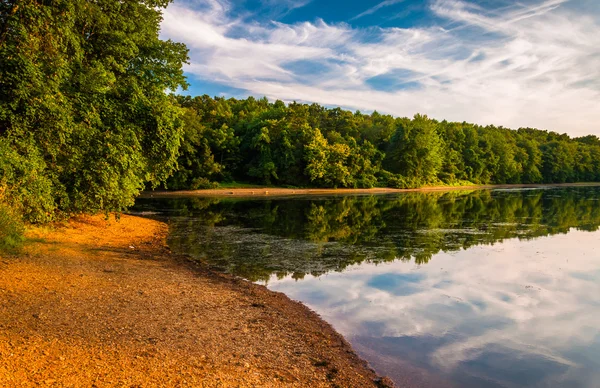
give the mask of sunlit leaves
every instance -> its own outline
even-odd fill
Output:
[[[188,56],[184,45],[158,39],[161,9],[168,1],[62,0],[51,2],[26,0],[4,2],[0,30],[0,141],[12,151],[1,155],[5,183],[31,220],[40,221],[60,213],[120,210],[132,204],[134,198],[147,184],[153,187],[167,178],[175,167],[182,135],[180,115],[181,110],[165,92],[186,85],[181,66]],[[35,187],[45,187],[37,201],[28,200],[28,193]],[[17,167],[20,158],[31,159],[31,173]],[[26,183],[16,177],[20,175],[34,176]]]
[[[476,125],[467,123],[440,122],[419,114],[412,118],[395,118],[390,115],[353,113],[337,108],[331,110],[316,104],[292,103],[286,106],[283,102],[249,98],[244,100],[202,97],[179,97],[182,107],[194,109],[196,123],[186,121],[191,128],[202,127],[200,140],[191,140],[196,146],[183,145],[184,154],[195,148],[197,156],[187,158],[171,181],[186,181],[189,189],[194,177],[219,181],[235,180],[262,184],[313,187],[361,187],[387,186],[403,188],[445,184],[542,183],[600,180],[600,141],[594,136],[576,139],[550,132],[525,128],[516,131],[501,127]],[[206,165],[193,171],[186,168],[194,157],[196,165]],[[218,174],[209,167],[213,161],[219,165]],[[175,188],[185,188],[178,183]]]

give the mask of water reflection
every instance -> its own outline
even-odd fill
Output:
[[[565,387],[597,387],[600,380],[600,230],[600,188],[573,188],[548,190],[459,192],[370,197],[332,197],[250,201],[205,199],[144,200],[137,204],[137,211],[157,210],[171,221],[171,248],[187,252],[217,267],[252,280],[268,283],[269,287],[307,304],[349,339],[357,351],[381,373],[391,375],[399,384],[411,386],[504,387],[538,386]]]
[[[333,273],[321,278],[308,276],[301,283],[288,278],[274,282],[270,287],[308,304],[346,336],[357,350],[382,373],[387,373],[398,381],[406,381],[407,375],[414,386],[504,386],[596,387],[600,377],[600,252],[597,247],[600,234],[574,231],[568,234],[526,241],[512,240],[492,246],[480,246],[464,251],[438,254],[430,264],[420,266],[405,261],[379,265],[366,264],[351,267],[345,273]]]
[[[280,278],[290,275],[299,280],[308,274],[316,276],[332,271],[341,271],[350,265],[364,262],[379,263],[400,260],[424,264],[440,251],[453,251],[483,244],[492,244],[511,238],[525,239],[568,232],[571,227],[590,231],[597,230],[600,224],[599,188],[572,188],[548,190],[452,192],[440,193],[413,193],[394,196],[355,196],[259,200],[228,200],[197,198],[159,199],[140,199],[136,205],[138,211],[158,210],[169,217],[171,226],[170,245],[175,250],[185,252],[208,262],[222,270],[255,281],[268,281],[274,273]]]

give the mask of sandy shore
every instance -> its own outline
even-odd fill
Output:
[[[410,192],[428,192],[439,191],[462,190],[501,189],[536,188],[600,186],[600,183],[576,183],[554,184],[514,184],[492,185],[447,186],[436,186],[411,189],[378,188],[364,189],[299,189],[277,188],[246,188],[224,189],[189,190],[169,191],[160,190],[143,192],[141,196],[146,198],[151,197],[183,197],[188,196],[211,197],[251,197],[280,196],[309,195],[338,195],[361,194],[388,194]]]
[[[357,387],[382,386],[374,372],[354,353],[348,343],[326,323],[304,306],[264,287],[213,272],[172,253],[165,247],[166,225],[156,221],[123,215],[120,222],[105,221],[103,217],[81,217],[54,228],[34,228],[28,232],[29,241],[21,254],[15,257],[0,254],[0,387],[49,386],[141,387],[164,386],[218,387]]]

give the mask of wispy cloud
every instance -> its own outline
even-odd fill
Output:
[[[350,21],[352,21],[368,15],[372,14],[376,12],[382,8],[396,4],[404,1],[406,0],[385,0],[374,6],[357,15],[350,19]]]
[[[346,23],[332,24],[320,20],[290,24],[272,21],[259,23],[251,18],[234,17],[230,4],[219,0],[201,0],[202,9],[195,10],[186,2],[176,2],[165,11],[162,36],[184,42],[190,47],[191,63],[185,70],[199,78],[246,90],[248,94],[263,95],[273,99],[307,101],[369,111],[373,110],[403,116],[410,116],[418,112],[429,114],[435,118],[519,127],[529,126],[580,135],[600,132],[600,27],[597,16],[569,8],[567,0],[548,0],[526,5],[516,3],[501,10],[487,10],[466,1],[454,0],[437,0],[431,3],[430,11],[436,18],[447,21],[446,26],[414,28],[354,28]],[[377,85],[394,80],[384,88]],[[388,0],[374,7],[385,7]]]
[[[268,10],[268,16],[272,18],[279,18],[285,16],[296,9],[301,8],[307,5],[313,1],[311,0],[263,0],[263,4],[264,8]]]

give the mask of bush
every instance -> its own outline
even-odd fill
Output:
[[[420,186],[417,184],[413,184],[411,181],[407,182],[406,178],[398,174],[399,175],[394,175],[389,178],[388,181],[388,186],[392,188],[405,189],[410,188],[414,188]]]
[[[0,203],[0,251],[13,251],[19,249],[24,240],[24,225],[21,217],[12,209],[7,205],[3,203]]]
[[[192,181],[191,188],[192,190],[209,189],[214,189],[218,187],[220,185],[216,182],[211,182],[209,179],[201,177],[202,178],[197,178]]]
[[[61,198],[51,179],[47,174],[46,164],[34,145],[25,143],[17,146],[11,146],[6,138],[0,138],[0,203],[11,209],[13,213],[18,214],[29,222],[46,222],[54,219],[57,199]]]

